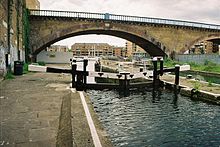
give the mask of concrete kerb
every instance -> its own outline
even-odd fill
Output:
[[[85,99],[84,94],[83,96],[83,92],[79,92],[80,96],[83,106],[86,116],[89,126],[90,130],[93,140],[94,146],[97,147],[102,147],[99,137],[97,133],[97,130],[96,129],[90,113],[86,102]]]
[[[201,90],[197,90],[193,88],[185,87],[186,88],[181,88],[180,90],[180,94],[186,96],[190,97],[195,100],[199,100],[214,104],[220,105],[220,94],[216,94],[209,92]]]
[[[220,105],[220,94],[216,94],[209,92],[201,90],[196,90],[193,88],[188,87],[184,85],[179,85],[180,94],[184,96],[186,96],[192,98],[194,100],[198,100],[214,104],[219,105]],[[174,88],[174,84],[171,82],[169,82],[162,80],[163,85],[166,87],[171,88],[171,87]]]

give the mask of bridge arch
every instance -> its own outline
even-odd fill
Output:
[[[195,44],[201,40],[205,40],[205,36],[212,36],[213,34],[220,35],[220,25],[210,24],[205,23],[176,20],[144,17],[132,16],[110,14],[96,13],[65,11],[40,10],[30,10],[30,14],[28,18],[30,29],[26,32],[31,32],[28,34],[29,38],[29,45],[26,44],[26,48],[32,55],[36,56],[37,53],[51,44],[52,44],[63,39],[79,35],[90,34],[102,34],[111,35],[126,39],[131,41],[135,43],[143,48],[152,56],[166,56],[165,51],[168,55],[173,52],[179,53],[183,53],[184,51],[188,50]]]
[[[208,41],[214,42],[218,42],[219,46],[220,44],[220,34],[209,34],[207,35],[206,35],[199,37],[191,42],[189,45],[189,49],[193,48],[195,45],[201,42]]]
[[[47,47],[56,42],[64,39],[80,35],[95,34],[99,34],[115,36],[121,38],[128,40],[135,43],[141,47],[152,56],[166,56],[165,51],[163,51],[167,48],[160,42],[145,31],[141,30],[137,27],[134,25],[126,25],[122,23],[118,23],[101,21],[100,22],[94,21],[78,21],[78,23],[64,22],[68,24],[69,25],[57,26],[54,21],[50,21],[55,23],[50,26],[43,24],[42,25],[38,23],[37,22],[38,26],[34,23],[31,24],[31,31],[30,33],[34,32],[35,33],[30,35],[34,37],[30,40],[31,44],[30,48],[32,49],[32,55],[36,56],[37,54]]]

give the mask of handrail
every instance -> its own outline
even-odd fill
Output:
[[[30,15],[37,16],[45,16],[62,17],[79,18],[90,19],[94,19],[109,20],[116,21],[135,22],[146,23],[161,24],[174,25],[179,26],[183,26],[201,28],[212,29],[216,30],[220,30],[220,25],[211,24],[195,22],[168,19],[156,18],[145,17],[133,16],[120,15],[105,13],[96,13],[82,12],[66,11],[62,11],[44,10],[38,10],[30,9]]]

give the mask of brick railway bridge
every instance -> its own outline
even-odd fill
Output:
[[[142,17],[133,16],[117,15],[106,13],[95,13],[79,12],[61,11],[39,10],[29,10],[29,40],[28,47],[30,51],[29,52],[33,59],[35,59],[36,55],[44,49],[54,43],[61,40],[71,37],[79,35],[94,34],[103,34],[110,35],[122,38],[131,41],[138,45],[144,49],[152,56],[165,56],[171,52],[171,51],[184,52],[194,47],[199,43],[204,41],[208,41],[213,42],[216,46],[220,45],[220,25],[209,24],[176,20]]]

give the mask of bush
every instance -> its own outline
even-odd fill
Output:
[[[205,60],[204,63],[204,65],[209,66],[216,66],[217,64],[212,62],[208,60]]]
[[[166,58],[164,61],[164,66],[171,67],[173,67],[177,64],[181,64],[179,62],[175,61],[170,58]]]
[[[23,68],[23,74],[27,74],[28,72],[28,65],[30,64],[24,63]]]
[[[41,61],[37,62],[39,65],[44,66],[46,65],[44,61]]]
[[[209,80],[208,82],[208,86],[211,87],[213,86],[212,81],[213,80]]]
[[[201,87],[201,85],[199,81],[193,81],[192,84],[193,82],[193,88],[196,90],[194,91],[198,91]]]
[[[9,70],[4,78],[5,79],[14,79],[14,76],[12,72],[10,71]]]
[[[213,61],[205,60],[203,64],[198,64],[194,62],[188,62],[188,63],[190,66],[192,70],[204,71],[213,72],[220,73],[220,65],[212,62]],[[164,61],[164,66],[170,67],[174,67],[177,64],[182,65],[182,63],[175,61],[171,60],[170,58],[166,58]]]

